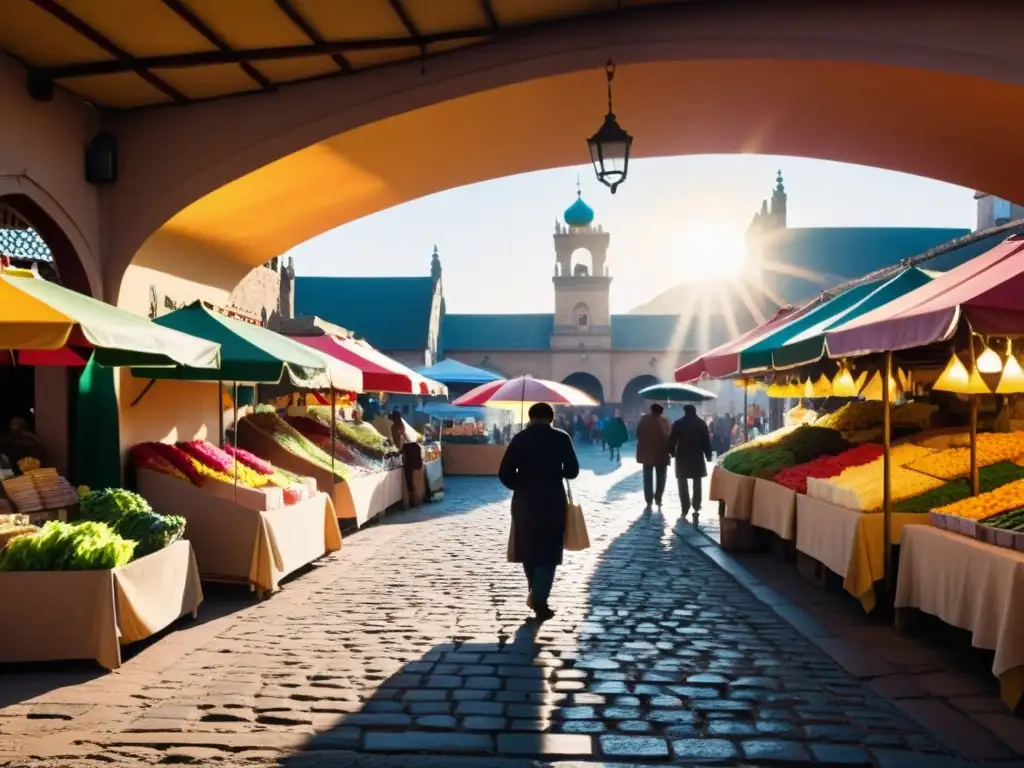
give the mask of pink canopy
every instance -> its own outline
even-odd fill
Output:
[[[715,379],[727,377],[739,373],[739,353],[748,346],[762,339],[769,333],[806,312],[815,302],[800,307],[786,306],[779,309],[773,317],[742,335],[702,355],[676,370],[674,375],[676,382],[693,382],[705,378]]]
[[[364,391],[419,395],[443,395],[447,393],[446,387],[417,373],[361,341],[324,334],[317,336],[294,335],[289,337],[362,371]]]
[[[827,333],[826,342],[829,355],[834,358],[913,348],[951,339],[962,318],[966,318],[975,332],[986,335],[1024,335],[1024,236],[1014,235],[992,249],[937,277],[930,282]]]

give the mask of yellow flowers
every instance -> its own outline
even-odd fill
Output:
[[[828,479],[808,478],[808,495],[845,508],[866,511],[879,510],[883,504],[883,459],[879,458],[866,464],[845,469],[840,475]],[[891,489],[893,502],[916,496],[943,485],[942,481],[924,474],[907,469],[902,466],[933,453],[928,449],[909,444],[892,447]]]
[[[41,465],[40,461],[33,457],[26,457],[19,460],[17,463],[19,470],[24,474],[39,469]]]
[[[933,510],[939,513],[961,517],[972,520],[982,520],[998,513],[1020,508],[1024,499],[1024,480],[1018,480],[1002,486],[990,492],[967,498],[957,502]]]
[[[83,496],[91,492],[89,486],[83,484],[78,486],[77,491],[79,496]]]
[[[970,450],[966,447],[957,447],[933,453],[906,466],[911,469],[945,480],[952,480],[968,476],[970,472]],[[1014,460],[1024,456],[1024,433],[1019,432],[1011,433],[986,433],[977,435],[977,463],[979,467],[987,466],[1003,461]]]

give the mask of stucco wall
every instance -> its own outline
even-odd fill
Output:
[[[279,273],[266,267],[261,266],[250,271],[232,291],[229,297],[230,305],[240,308],[261,319],[270,318],[278,308],[281,292],[281,277]]]
[[[195,439],[217,439],[219,417],[218,384],[171,381],[158,381],[133,405],[146,386],[149,380],[133,378],[127,369],[121,369],[119,380],[120,402],[120,431],[122,459],[133,444],[148,441],[181,441]]]
[[[100,255],[101,245],[98,195],[96,188],[86,182],[84,176],[84,148],[97,130],[97,116],[94,110],[59,90],[52,101],[40,103],[31,100],[26,92],[24,68],[6,56],[0,53],[0,102],[3,106],[0,121],[0,196],[11,194],[27,195],[61,228],[72,243],[84,268],[93,294],[100,295],[102,291]]]

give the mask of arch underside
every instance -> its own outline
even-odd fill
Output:
[[[1017,126],[1024,124],[1024,87],[1006,83],[937,71],[851,62],[752,59],[649,62],[620,67],[615,83],[615,108],[622,125],[634,135],[637,157],[714,153],[763,153],[840,160],[923,175],[979,189],[1011,199],[1024,199],[1024,179],[1005,158],[1018,152]],[[424,195],[483,180],[540,169],[587,162],[584,138],[595,130],[604,109],[601,72],[592,70],[537,79],[444,101],[348,131],[281,158],[197,200],[168,221],[156,236],[175,243],[175,249],[142,249],[136,263],[173,272],[174,260],[190,249],[202,254],[201,264],[217,257],[225,274],[238,276],[301,242],[346,222]]]
[[[580,390],[589,395],[602,405],[605,401],[605,397],[604,388],[600,380],[592,374],[584,372],[574,372],[563,379],[562,383],[566,384]]]

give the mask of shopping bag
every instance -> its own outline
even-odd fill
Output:
[[[567,495],[566,510],[566,523],[563,543],[564,549],[572,551],[581,551],[590,547],[590,540],[581,506],[575,503],[572,496],[571,489],[567,481],[566,486]]]

